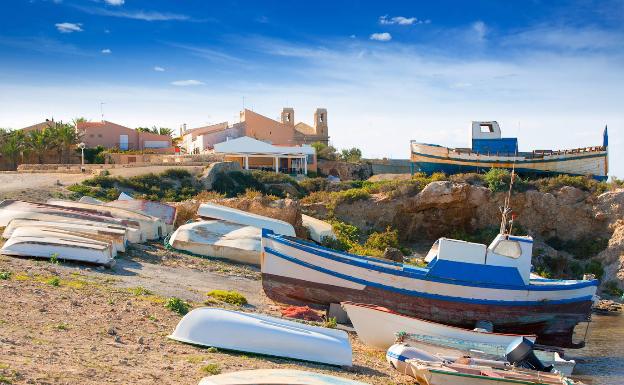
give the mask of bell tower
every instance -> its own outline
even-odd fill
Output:
[[[326,108],[317,108],[314,114],[314,126],[316,135],[327,137],[328,135],[327,112]]]
[[[286,125],[293,126],[295,125],[294,121],[294,108],[284,107],[281,114],[281,123],[282,123]]]

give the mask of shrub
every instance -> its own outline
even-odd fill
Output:
[[[154,293],[153,292],[141,286],[137,286],[139,287],[131,288],[130,290],[134,296],[142,296],[151,295]]]
[[[175,297],[172,297],[167,299],[164,306],[168,309],[172,311],[181,315],[184,315],[188,313],[190,306],[187,302],[179,298]]]
[[[608,247],[608,239],[602,238],[583,238],[575,240],[570,240],[564,241],[557,237],[554,237],[546,240],[546,243],[553,248],[567,252],[571,254],[578,259],[588,259],[594,257]]]
[[[216,299],[220,301],[234,305],[241,306],[246,305],[248,302],[246,298],[241,294],[235,291],[218,290],[214,290],[207,293],[208,296]]]
[[[326,318],[323,324],[324,327],[328,328],[332,328],[332,329],[337,327],[337,321],[335,317],[330,317]]]
[[[8,271],[0,271],[0,280],[7,280],[11,278],[12,273]]]
[[[388,247],[399,248],[398,234],[398,230],[393,230],[388,226],[384,232],[374,232],[370,234],[364,245],[365,248],[375,249],[377,250],[384,251]]]
[[[492,168],[484,175],[484,179],[488,186],[491,191],[496,192],[504,191],[507,187],[510,180],[510,173],[506,169]]]
[[[594,274],[597,279],[601,279],[604,275],[604,269],[601,264],[598,260],[592,259],[585,267],[584,273],[587,274]]]
[[[349,203],[354,202],[360,200],[366,200],[370,198],[370,193],[364,189],[360,188],[354,188],[346,190],[335,193],[332,193],[332,197],[334,198],[335,204],[345,203]]]
[[[618,285],[616,281],[612,280],[605,283],[604,288],[604,292],[612,296],[618,297],[622,297],[624,295],[624,291],[618,287]]]
[[[216,375],[221,373],[221,370],[218,364],[216,363],[212,363],[201,367],[201,372],[206,373],[204,374]]]
[[[53,277],[49,279],[46,282],[52,286],[56,287],[60,286],[60,279],[57,277]]]
[[[598,181],[590,177],[586,176],[557,175],[549,178],[541,178],[534,181],[533,183],[541,192],[552,192],[564,186],[570,186],[578,188],[582,190],[597,194],[600,194],[608,190],[609,186],[607,183]]]

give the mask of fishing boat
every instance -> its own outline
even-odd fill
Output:
[[[197,214],[204,219],[216,219],[248,226],[252,226],[260,229],[264,228],[272,231],[275,233],[294,237],[296,234],[293,226],[289,223],[279,220],[228,207],[212,203],[204,203],[199,206]]]
[[[580,384],[565,376],[560,373],[556,373],[525,369],[511,364],[498,361],[477,359],[468,356],[456,357],[442,357],[438,355],[433,355],[416,348],[397,345],[393,345],[386,355],[387,361],[400,372],[416,379],[416,383],[420,385],[454,385],[458,384],[467,385],[515,384],[534,385],[569,385]]]
[[[175,249],[185,251],[204,256],[226,259],[234,262],[247,264],[260,265],[261,230],[257,228],[219,220],[204,220],[185,224],[179,227],[171,236],[168,241],[168,245]]]
[[[54,256],[59,260],[63,260],[79,262],[85,262],[108,266],[112,266],[115,262],[113,252],[110,244],[94,240],[51,231],[34,231],[28,227],[15,231],[9,239],[5,242],[0,250],[1,254],[14,256],[31,257],[50,259]]]
[[[88,203],[55,199],[51,199],[46,202],[51,205],[70,208],[74,209],[91,210],[95,213],[100,213],[105,215],[109,215],[114,218],[125,220],[132,220],[137,222],[141,230],[145,235],[146,239],[151,240],[161,238],[165,232],[164,223],[158,218],[154,217],[138,212],[127,209]]]
[[[254,370],[246,370],[204,377],[198,385],[256,385],[260,384],[267,385],[367,385],[361,382],[315,372],[287,369],[258,369]]]
[[[479,330],[460,328],[400,314],[384,307],[342,301],[341,305],[348,315],[361,341],[368,345],[385,350],[395,343],[397,332],[404,332],[410,334],[418,334],[438,337],[459,339],[471,342],[488,344],[505,348],[513,341],[520,337],[524,337],[534,342],[536,339],[536,335],[525,335],[494,333]]]
[[[169,338],[190,344],[265,355],[289,358],[340,366],[352,366],[352,351],[347,333],[340,330],[319,327],[258,314],[241,312],[215,308],[196,308],[182,318]]]
[[[125,228],[127,232],[128,241],[132,243],[137,243],[145,241],[145,237],[141,230],[138,222],[131,220],[120,219],[114,218],[109,214],[103,212],[92,210],[67,207],[32,202],[13,200],[5,200],[0,203],[0,226],[6,227],[12,219],[33,219],[46,221],[79,223],[90,224],[103,224]]]
[[[14,230],[19,228],[30,227],[59,230],[63,230],[69,232],[74,232],[78,235],[92,234],[105,237],[111,241],[118,252],[125,252],[126,243],[127,241],[126,231],[123,227],[110,226],[93,222],[89,224],[84,222],[83,223],[63,222],[42,221],[34,219],[12,219],[3,231],[2,237],[6,239],[10,238]]]
[[[165,234],[170,234],[173,232],[176,215],[176,207],[159,202],[137,199],[131,199],[127,200],[116,200],[103,204],[106,206],[115,207],[142,213],[152,217],[159,218],[165,225]]]
[[[412,172],[424,172],[428,174],[436,172],[442,172],[449,174],[487,171],[492,168],[505,168],[510,170],[514,168],[517,173],[528,175],[549,176],[561,174],[590,176],[597,180],[604,181],[608,178],[608,137],[607,128],[604,129],[602,146],[598,146],[563,150],[534,150],[530,152],[519,152],[517,138],[502,138],[500,126],[496,121],[473,121],[472,126],[472,148],[449,148],[434,144],[421,143],[416,141],[411,141],[411,164]]]

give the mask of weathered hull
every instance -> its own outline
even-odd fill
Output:
[[[607,180],[608,168],[608,152],[604,149],[599,147],[592,150],[573,152],[560,152],[544,155],[540,157],[516,156],[511,156],[492,154],[481,154],[456,150],[451,148],[412,142],[411,147],[412,172],[424,172],[430,174],[434,172],[443,172],[447,174],[487,171],[492,168],[505,168],[510,170],[514,167],[517,173],[545,176],[561,174],[580,175],[587,175],[602,181]]]
[[[572,339],[573,330],[577,323],[585,321],[591,307],[591,301],[562,304],[546,304],[539,306],[502,306],[473,304],[462,302],[453,302],[412,296],[368,286],[360,290],[263,273],[262,278],[264,292],[268,297],[277,302],[292,304],[308,304],[326,307],[331,303],[339,303],[345,301],[376,304],[400,313],[458,327],[473,328],[478,320],[490,320],[495,326],[495,331],[501,333],[534,334],[538,336],[537,342],[546,345],[577,348]]]

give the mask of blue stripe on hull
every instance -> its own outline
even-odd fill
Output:
[[[427,174],[431,174],[437,172],[442,172],[448,175],[462,173],[483,173],[489,171],[493,166],[485,164],[483,166],[479,166],[430,162],[413,162],[413,172],[423,172]],[[567,175],[584,176],[581,174],[565,173],[522,168],[517,166],[514,171],[520,174],[525,174],[548,177],[565,174]],[[609,176],[604,176],[592,175],[592,178],[599,181],[606,181]]]

